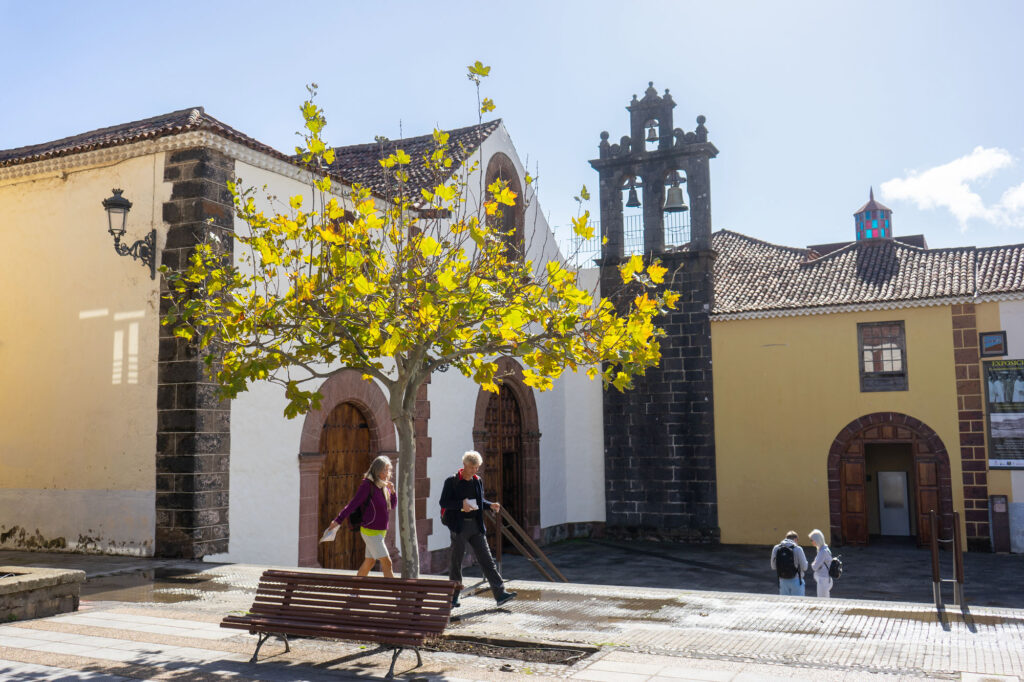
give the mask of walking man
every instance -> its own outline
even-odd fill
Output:
[[[500,504],[483,499],[483,481],[477,473],[482,463],[482,456],[477,451],[468,451],[462,456],[463,468],[444,482],[440,500],[442,522],[450,529],[451,539],[449,579],[458,583],[460,591],[462,587],[462,563],[467,544],[471,547],[496,600],[499,607],[517,597],[516,593],[504,589],[504,581],[498,572],[486,541],[483,515],[484,505],[496,513],[500,511]],[[453,597],[453,606],[459,606],[459,591]]]
[[[796,532],[791,530],[786,535],[784,539],[773,548],[771,558],[771,568],[776,571],[779,581],[779,595],[805,596],[805,585],[803,577],[808,568],[808,563],[804,552],[797,542],[799,536]]]

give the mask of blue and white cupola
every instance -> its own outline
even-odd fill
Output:
[[[891,239],[893,235],[891,224],[892,210],[875,200],[873,194],[873,187],[869,192],[869,201],[854,214],[855,219],[856,241],[878,239]]]

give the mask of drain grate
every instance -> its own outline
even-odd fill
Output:
[[[473,655],[493,658],[518,660],[526,662],[565,665],[572,665],[586,657],[596,653],[599,649],[594,647],[574,646],[532,642],[463,637],[452,637],[436,638],[427,642],[423,648],[432,651]]]

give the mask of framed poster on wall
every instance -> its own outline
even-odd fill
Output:
[[[993,360],[983,362],[989,444],[989,468],[1014,469],[1024,469],[1024,360]]]
[[[994,332],[983,332],[979,334],[979,349],[981,357],[988,357],[1005,356],[1007,353],[1007,336],[1005,331],[998,331]]]

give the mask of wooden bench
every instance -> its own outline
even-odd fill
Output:
[[[404,648],[412,648],[417,656],[417,666],[422,665],[419,648],[428,637],[441,634],[448,623],[457,582],[439,580],[362,577],[350,575],[284,570],[266,570],[261,577],[253,605],[246,615],[228,615],[221,623],[221,627],[242,629],[260,636],[251,662],[255,664],[261,646],[271,636],[282,637],[289,652],[288,635],[332,638],[377,643],[381,645],[376,651],[395,649],[386,679],[392,679],[398,655]]]

